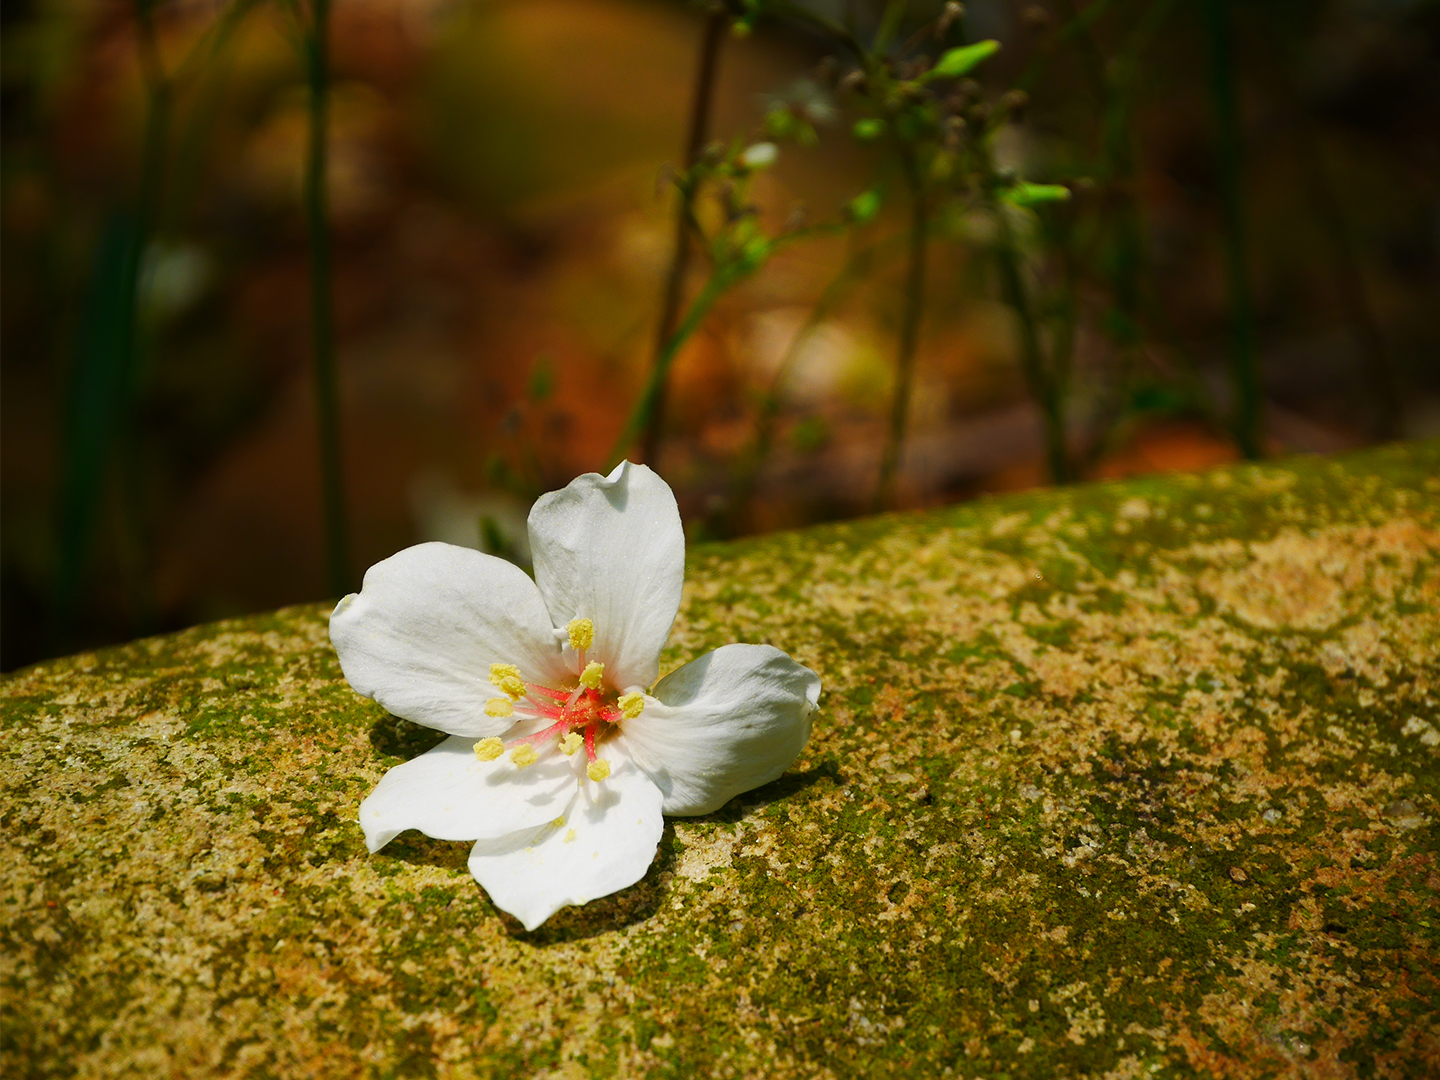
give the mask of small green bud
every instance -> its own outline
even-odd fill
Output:
[[[847,206],[847,213],[853,223],[860,224],[866,224],[876,217],[881,206],[881,195],[877,189],[870,189],[854,197]]]
[[[880,138],[885,133],[886,125],[884,119],[872,118],[858,120],[853,126],[852,133],[857,140],[864,141],[873,141]]]
[[[1066,186],[1054,184],[1037,184],[1021,182],[1003,192],[1002,198],[1013,205],[1027,207],[1045,203],[1065,201],[1070,198],[1071,192]]]
[[[952,48],[943,53],[935,65],[927,75],[926,79],[957,79],[966,75],[974,68],[1000,50],[1000,43],[992,39],[975,43],[971,45]]]

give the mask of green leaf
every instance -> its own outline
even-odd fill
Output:
[[[1035,184],[1022,182],[1002,192],[1002,198],[1013,205],[1027,207],[1045,203],[1065,201],[1070,198],[1071,192],[1066,186],[1054,184]]]
[[[990,39],[965,46],[953,48],[943,53],[935,65],[925,77],[926,80],[941,78],[956,79],[963,77],[982,62],[1000,50],[1000,42]]]
[[[847,211],[851,221],[857,224],[864,224],[874,219],[878,213],[881,206],[881,195],[877,189],[870,189],[854,197],[848,204]]]
[[[864,141],[872,141],[881,137],[885,133],[886,125],[884,119],[870,118],[856,121],[852,128],[852,133],[857,140]]]

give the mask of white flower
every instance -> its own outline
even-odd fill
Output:
[[[778,778],[804,748],[820,690],[819,677],[770,645],[728,644],[656,681],[659,655],[678,610],[684,573],[684,537],[673,493],[652,470],[626,462],[606,477],[589,473],[537,501],[527,520],[536,578],[507,562],[473,550],[434,542],[409,548],[369,569],[361,592],[343,598],[330,618],[331,637],[350,685],[398,716],[451,734],[440,746],[390,770],[360,806],[359,818],[371,853],[411,827],[438,839],[475,841],[468,867],[496,904],[532,930],[565,904],[581,904],[635,883],[650,866],[663,831],[662,816],[712,813],[735,795]]]

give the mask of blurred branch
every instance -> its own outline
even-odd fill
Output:
[[[1246,227],[1243,210],[1242,173],[1243,145],[1236,90],[1229,0],[1204,0],[1202,11],[1210,48],[1210,88],[1217,126],[1217,152],[1224,231],[1225,268],[1231,327],[1230,368],[1235,397],[1232,425],[1237,444],[1244,456],[1253,460],[1261,456],[1262,402],[1256,349],[1253,304],[1247,262]]]
[[[309,95],[307,152],[303,192],[309,254],[312,338],[328,593],[336,598],[349,592],[351,577],[340,443],[338,375],[335,348],[331,246],[327,198],[330,0],[312,0],[311,19],[305,29],[304,48]]]
[[[140,168],[132,214],[114,216],[99,249],[67,396],[54,635],[64,636],[72,616],[96,524],[107,465],[113,459],[119,474],[123,531],[118,538],[135,628],[143,628],[150,619],[149,542],[141,459],[135,413],[139,376],[139,303],[143,264],[161,202],[173,101],[173,85],[159,54],[150,0],[137,0],[135,7],[136,48],[147,103]]]
[[[684,168],[689,171],[697,163],[707,140],[717,78],[720,49],[729,15],[724,6],[717,6],[708,15],[704,27],[685,149]],[[680,203],[677,209],[673,252],[666,280],[652,370],[660,369],[667,344],[674,334],[681,310],[685,281],[689,269],[691,246],[690,235],[696,184],[679,184]],[[643,461],[655,465],[663,430],[666,401],[666,380],[662,378],[657,387],[643,431],[641,455]]]
[[[1282,60],[1271,68],[1280,93],[1295,120],[1293,127],[1299,159],[1299,169],[1317,221],[1331,249],[1336,272],[1336,288],[1370,375],[1364,386],[1371,399],[1370,435],[1377,440],[1392,439],[1399,433],[1403,411],[1395,366],[1368,293],[1360,255],[1341,199],[1336,190],[1314,116],[1305,107],[1295,83],[1295,70],[1298,62],[1292,37],[1277,32],[1272,38],[1273,48]]]
[[[641,433],[650,429],[654,422],[654,413],[663,396],[663,390],[669,371],[680,348],[698,328],[721,295],[731,287],[740,277],[732,267],[722,264],[715,269],[677,327],[660,350],[644,388],[613,447],[605,468],[607,473],[627,455]]]
[[[874,501],[876,510],[890,506],[893,501],[895,477],[901,460],[914,381],[914,372],[924,301],[927,238],[929,226],[925,187],[912,153],[902,153],[902,161],[911,196],[911,221],[909,231],[907,267],[900,333],[896,357],[896,381],[885,445],[882,454]]]
[[[760,471],[772,452],[775,430],[792,370],[804,346],[834,310],[848,288],[867,273],[875,260],[880,243],[851,252],[835,279],[831,280],[809,312],[805,322],[792,337],[768,386],[761,397],[752,446],[737,462],[727,501],[727,510],[732,526],[721,535],[733,534],[735,519],[751,496]]]
[[[991,197],[991,208],[998,228],[995,254],[1003,299],[1014,310],[1021,339],[1022,369],[1032,397],[1041,411],[1048,469],[1052,480],[1059,485],[1072,479],[1066,448],[1062,390],[1058,373],[1046,363],[1035,313],[1023,276],[1019,253],[1006,208],[1001,200]]]

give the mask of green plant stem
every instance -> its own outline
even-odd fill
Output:
[[[332,596],[344,595],[350,588],[349,543],[344,493],[339,425],[339,399],[334,327],[332,261],[327,200],[329,64],[329,0],[313,0],[311,21],[305,37],[305,54],[309,91],[309,127],[303,195],[309,250],[312,343],[326,561],[327,589]]]
[[[1247,263],[1246,236],[1242,192],[1242,138],[1235,83],[1228,0],[1204,0],[1203,11],[1210,48],[1210,90],[1216,117],[1219,178],[1224,228],[1225,271],[1231,332],[1230,367],[1234,395],[1233,434],[1243,455],[1254,460],[1262,455],[1262,400],[1256,349],[1253,308]]]
[[[1015,82],[1014,87],[1031,94],[1049,71],[1053,60],[1061,47],[1088,30],[1111,6],[1113,0],[1093,0],[1084,9],[1077,12],[1072,3],[1063,4],[1061,13],[1065,20],[1048,39],[1035,50],[1035,54]]]
[[[926,267],[926,250],[929,223],[925,194],[917,163],[908,155],[905,160],[907,178],[911,190],[912,208],[903,309],[896,359],[896,380],[889,423],[882,455],[874,501],[876,510],[891,506],[894,502],[896,477],[902,457],[913,389],[914,373],[924,302]]]
[[[717,8],[708,15],[704,28],[687,135],[684,165],[687,170],[692,169],[703,151],[708,135],[718,71],[719,54],[727,22],[725,9]],[[651,374],[660,367],[666,347],[674,333],[682,306],[685,281],[689,271],[691,247],[690,235],[695,189],[689,182],[680,185],[680,204],[677,209],[672,257],[665,284]],[[655,464],[662,436],[667,400],[667,381],[661,379],[644,426],[641,447],[642,460]]]
[[[754,436],[750,449],[742,454],[734,470],[725,509],[724,527],[719,530],[721,537],[735,535],[740,516],[754,491],[759,474],[773,447],[776,423],[780,414],[791,372],[804,346],[835,308],[849,286],[867,271],[875,255],[873,246],[852,252],[835,278],[830,281],[810,311],[804,324],[796,331],[760,400],[756,418]]]
[[[908,8],[908,0],[887,0],[873,44],[872,50],[877,56],[887,53],[899,30]]]
[[[1052,480],[1058,484],[1069,482],[1071,475],[1066,448],[1062,396],[1058,381],[1047,368],[1032,305],[1022,276],[1019,253],[1003,207],[997,202],[994,208],[998,227],[996,254],[1002,291],[1006,303],[1014,310],[1021,337],[1022,366],[1028,387],[1041,412],[1048,468]]]
[[[1332,250],[1336,289],[1370,373],[1364,387],[1371,400],[1370,435],[1377,440],[1393,439],[1400,432],[1403,409],[1396,371],[1380,323],[1368,296],[1361,259],[1342,201],[1335,188],[1316,121],[1303,102],[1294,81],[1296,47],[1290,35],[1276,35],[1275,50],[1286,62],[1274,65],[1280,92],[1295,119],[1294,130],[1302,179],[1314,209],[1314,216]]]
[[[661,349],[644,388],[613,447],[606,465],[607,472],[625,458],[637,438],[649,423],[668,377],[669,371],[680,348],[699,327],[718,299],[741,275],[722,267],[714,272],[691,304],[683,319]]]
[[[144,629],[152,610],[146,565],[149,551],[138,426],[135,413],[140,377],[139,305],[144,257],[159,213],[172,110],[172,85],[161,63],[149,4],[135,4],[136,43],[146,98],[146,116],[133,213],[116,217],[101,245],[68,394],[54,615],[54,642],[61,646],[72,620],[100,510],[108,465],[116,467],[122,528],[117,541],[135,629]]]

